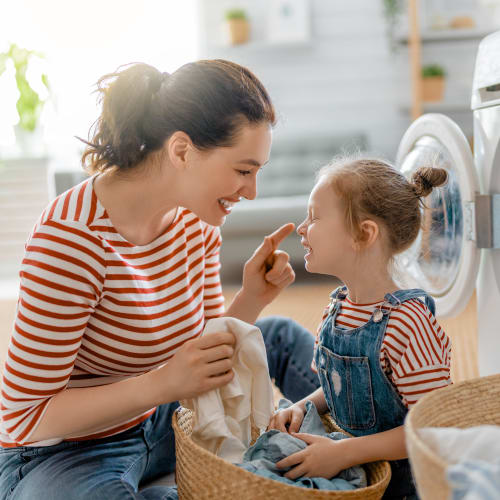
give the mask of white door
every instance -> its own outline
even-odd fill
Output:
[[[422,166],[432,165],[444,168],[448,171],[449,179],[446,185],[433,191],[424,201],[425,205],[422,209],[422,228],[416,241],[411,248],[399,256],[396,261],[396,268],[399,273],[398,282],[406,288],[422,288],[434,297],[438,316],[454,316],[460,313],[467,304],[474,289],[478,270],[480,251],[476,246],[474,220],[474,195],[479,192],[479,181],[469,143],[461,130],[456,123],[445,115],[437,114],[426,114],[417,119],[409,128],[402,139],[397,155],[396,166],[409,178],[416,169]]]

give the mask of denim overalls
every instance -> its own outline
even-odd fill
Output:
[[[435,310],[434,300],[421,289],[399,290],[384,297],[384,306],[389,309],[376,308],[367,323],[357,328],[346,330],[335,326],[342,299],[347,296],[347,287],[339,287],[331,295],[332,300],[329,313],[322,326],[315,355],[315,361],[321,383],[330,412],[339,426],[354,436],[361,436],[382,432],[403,425],[405,417],[408,411],[396,389],[383,371],[380,364],[380,353],[391,309],[410,299],[421,298],[433,315]],[[385,497],[410,498],[416,494],[408,459],[391,461],[392,476]]]

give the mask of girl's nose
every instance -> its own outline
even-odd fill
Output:
[[[305,220],[297,227],[296,231],[298,235],[302,235],[303,231],[304,232],[306,220]]]

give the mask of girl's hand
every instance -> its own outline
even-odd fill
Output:
[[[168,401],[192,398],[211,390],[224,386],[232,380],[234,373],[232,369],[235,338],[231,332],[217,332],[185,342],[167,363],[154,371],[155,375],[155,383],[159,394],[160,404]],[[167,382],[172,395],[163,394],[167,389]]]
[[[268,429],[276,429],[284,432],[295,433],[299,430],[305,415],[303,408],[296,404],[294,404],[287,408],[276,411],[269,421]]]
[[[277,250],[278,247],[285,238],[293,232],[294,228],[294,223],[288,223],[277,230],[270,235],[265,237],[263,243],[257,248],[252,256],[246,263],[244,267],[242,292],[246,296],[258,301],[263,307],[273,301],[280,292],[295,280],[295,274],[289,262],[289,255],[283,251]]]
[[[295,480],[300,477],[321,477],[329,479],[335,476],[341,471],[353,465],[348,462],[347,455],[345,449],[348,439],[337,441],[325,437],[302,433],[293,433],[294,436],[304,441],[308,444],[307,448],[289,456],[276,463],[276,466],[281,469],[290,467],[294,467],[284,475],[289,479]]]

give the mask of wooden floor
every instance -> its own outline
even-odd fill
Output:
[[[297,282],[287,289],[271,304],[263,311],[262,316],[276,314],[291,317],[312,332],[315,332],[322,315],[322,311],[328,301],[330,292],[336,286],[336,282],[329,282],[325,281],[307,285],[302,282]],[[452,378],[455,382],[479,376],[477,357],[477,333],[476,304],[474,296],[463,313],[456,318],[438,321],[452,340]],[[16,299],[2,299],[0,303],[0,366],[3,366],[15,313]],[[233,285],[224,286],[224,293],[227,305],[238,288]]]

